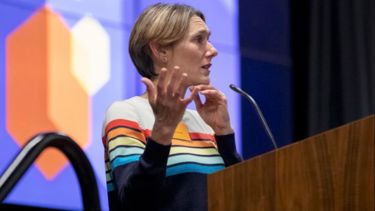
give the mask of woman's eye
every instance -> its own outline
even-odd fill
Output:
[[[202,43],[203,41],[203,37],[202,36],[198,36],[197,38],[196,36],[196,40],[198,43]]]

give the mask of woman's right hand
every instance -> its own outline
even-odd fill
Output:
[[[197,89],[193,89],[189,97],[184,98],[188,85],[186,84],[187,74],[181,71],[179,67],[175,66],[173,69],[169,70],[162,68],[155,84],[149,78],[142,78],[142,82],[147,86],[148,99],[153,111],[155,118],[155,122],[152,131],[151,138],[160,144],[166,145],[170,145],[175,130],[179,122],[181,121],[187,106],[193,99],[197,93]]]

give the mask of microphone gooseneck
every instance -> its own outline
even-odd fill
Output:
[[[234,91],[245,97],[254,107],[258,116],[262,123],[262,125],[271,141],[275,149],[279,148],[278,147],[271,131],[263,115],[263,114],[255,100],[247,93],[238,87],[233,84],[230,84],[229,87]]]

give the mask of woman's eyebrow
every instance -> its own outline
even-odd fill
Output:
[[[193,37],[199,35],[203,34],[208,36],[208,38],[211,34],[212,33],[208,30],[206,29],[202,29],[198,31],[193,33],[192,35]]]

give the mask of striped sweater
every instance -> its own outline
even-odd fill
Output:
[[[202,120],[197,112],[189,109],[186,110],[182,120],[177,127],[173,137],[171,146],[160,145],[150,138],[154,121],[154,116],[147,99],[137,96],[124,101],[114,102],[107,111],[103,129],[103,142],[105,150],[105,159],[107,186],[110,209],[115,210],[207,210],[207,181],[206,175],[220,170],[230,165],[241,161],[241,157],[237,154],[234,142],[234,134],[222,136],[214,136],[211,128]]]

